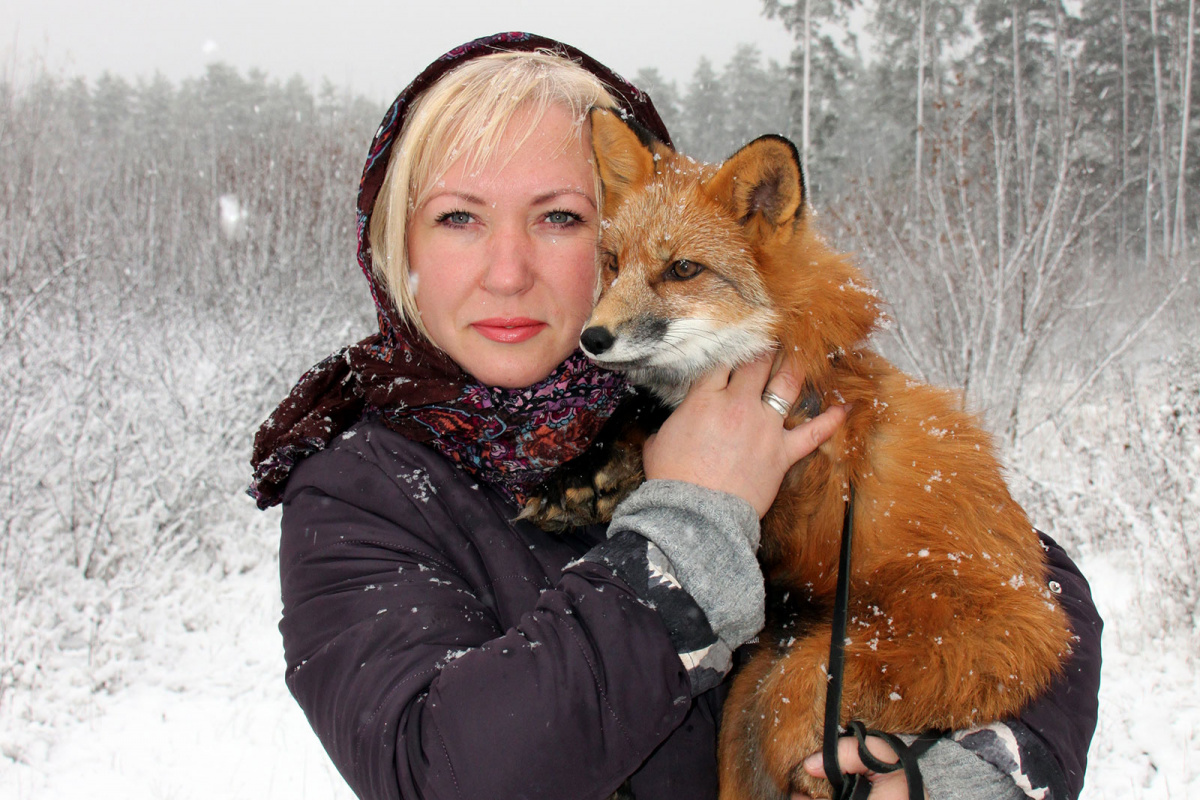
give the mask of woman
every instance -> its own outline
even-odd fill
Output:
[[[378,309],[380,333],[332,356],[308,373],[258,433],[252,491],[261,506],[284,502],[281,560],[288,684],[341,773],[361,797],[601,798],[621,789],[636,798],[716,797],[715,742],[723,684],[734,650],[757,632],[763,617],[763,581],[755,559],[759,523],[789,466],[823,442],[845,414],[837,408],[790,432],[763,394],[795,402],[802,378],[760,362],[702,381],[644,448],[647,483],[618,508],[610,527],[549,534],[513,519],[528,493],[565,461],[583,452],[629,391],[623,381],[582,359],[575,341],[594,299],[597,191],[583,119],[589,105],[618,106],[665,141],[670,140],[648,98],[591,58],[559,43],[525,34],[500,34],[459,47],[426,69],[391,107],[369,152],[359,197],[359,257]],[[1074,678],[1018,722],[934,747],[922,761],[932,796],[1021,797],[1018,780],[1062,798],[1077,794],[1094,718],[1095,688]],[[1091,681],[1099,650],[1085,585],[1065,557],[1055,569],[1087,630],[1071,669]],[[881,776],[873,797],[904,791],[902,775]]]

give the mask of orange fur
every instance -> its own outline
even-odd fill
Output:
[[[613,333],[613,359],[631,354],[629,364],[613,363],[674,401],[670,383],[691,372],[670,373],[669,351],[702,367],[704,348],[718,341],[716,360],[743,361],[776,342],[783,356],[794,359],[823,405],[853,403],[853,410],[835,437],[792,469],[763,524],[761,559],[773,599],[790,596],[770,618],[748,665],[737,675],[726,705],[720,744],[721,798],[778,798],[793,787],[827,795],[828,784],[815,784],[797,766],[819,747],[830,633],[829,618],[848,485],[855,486],[855,534],[842,718],[893,732],[964,728],[1011,716],[1049,685],[1070,645],[1065,616],[1047,589],[1043,549],[1024,512],[1009,494],[990,439],[952,394],[913,381],[866,346],[882,304],[849,258],[832,251],[810,227],[795,148],[778,136],[755,140],[718,168],[699,164],[635,133],[610,113],[592,111],[593,139],[606,197],[600,245],[604,288],[589,326]],[[638,348],[681,319],[712,342],[671,341],[644,357]]]

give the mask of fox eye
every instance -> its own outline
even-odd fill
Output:
[[[667,277],[676,280],[688,280],[695,277],[704,270],[704,266],[687,260],[679,260],[672,263],[668,271]]]
[[[615,277],[618,273],[618,262],[616,256],[607,253],[602,256],[603,262],[603,269]]]

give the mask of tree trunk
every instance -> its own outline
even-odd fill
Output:
[[[996,241],[996,261],[991,290],[990,307],[991,320],[989,324],[991,336],[982,377],[983,391],[988,391],[987,381],[996,358],[1001,334],[1006,325],[1005,314],[1005,295],[1009,269],[1006,221],[1007,198],[1006,165],[1006,144],[1002,141],[997,108],[999,100],[994,90],[992,102],[992,140],[995,175]],[[975,365],[971,363],[969,372],[976,372]]]
[[[1019,0],[1012,2],[1012,52],[1013,108],[1015,129],[1017,189],[1018,193],[1016,229],[1024,235],[1026,222],[1025,207],[1028,196],[1028,189],[1026,182],[1028,164],[1025,156],[1023,94],[1022,89],[1019,22],[1020,14]]]
[[[804,7],[803,37],[804,42],[803,85],[802,116],[802,139],[801,158],[803,169],[808,170],[810,139],[810,97],[811,75],[811,48],[812,44],[811,31],[811,0],[805,0]]]
[[[1186,262],[1187,239],[1186,226],[1186,190],[1187,156],[1190,122],[1191,82],[1193,66],[1195,15],[1195,0],[1188,0],[1187,40],[1183,79],[1183,101],[1181,117],[1181,135],[1175,215],[1175,254],[1179,256],[1182,262]]]
[[[916,115],[914,186],[913,213],[918,213],[920,206],[922,178],[923,134],[924,130],[924,103],[923,99],[925,64],[925,39],[927,0],[921,0],[919,9],[917,59]]]
[[[1148,272],[1151,264],[1153,251],[1152,242],[1153,242],[1152,229],[1153,222],[1152,215],[1152,202],[1154,186],[1153,176],[1155,171],[1153,167],[1154,147],[1153,137],[1149,137],[1147,143],[1147,155],[1145,181],[1143,228],[1144,232],[1144,269]],[[1154,120],[1153,127],[1157,128],[1157,109],[1154,113]]]
[[[1167,160],[1165,101],[1162,85],[1160,52],[1159,48],[1156,4],[1158,0],[1149,0],[1149,4],[1153,47],[1153,74],[1155,97],[1156,130],[1159,150],[1158,154],[1159,164],[1158,168],[1161,197],[1162,237],[1162,253],[1164,257],[1169,257],[1171,245],[1171,213],[1168,190],[1169,174]]]
[[[1118,202],[1119,225],[1118,230],[1118,252],[1124,254],[1126,246],[1126,218],[1123,191],[1128,179],[1129,107],[1128,70],[1128,35],[1126,5],[1126,0],[1120,0],[1119,13],[1121,36],[1121,117],[1120,162],[1120,186],[1122,195]],[[1149,229],[1144,234],[1149,237]]]

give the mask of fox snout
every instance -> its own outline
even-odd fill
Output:
[[[603,301],[580,335],[579,342],[584,354],[604,367],[622,372],[634,383],[651,389],[670,405],[677,405],[691,381],[708,360],[685,345],[690,336],[679,327],[686,324],[685,320],[671,320],[648,314],[637,315],[631,318],[613,319],[610,315],[604,322],[597,318],[603,310]]]
[[[614,335],[606,328],[602,326],[592,326],[585,329],[580,336],[580,344],[584,352],[590,357],[600,356],[611,348],[616,340]]]
[[[662,360],[664,339],[671,324],[669,320],[650,314],[643,314],[624,319],[602,314],[603,305],[598,307],[580,335],[579,341],[581,348],[587,356],[607,367],[627,370]]]

